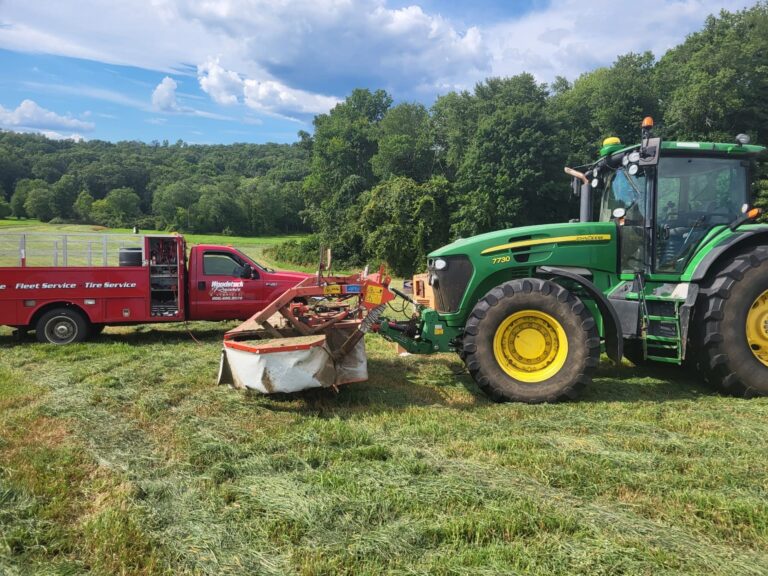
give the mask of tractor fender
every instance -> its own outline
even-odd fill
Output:
[[[614,307],[597,286],[583,276],[573,271],[551,266],[541,266],[536,269],[537,273],[543,276],[567,278],[579,284],[590,296],[596,303],[601,314],[603,321],[606,354],[616,365],[620,365],[623,354],[623,342],[620,319]]]
[[[716,262],[728,257],[728,254],[735,252],[747,246],[762,245],[768,245],[768,227],[749,230],[740,231],[724,240],[724,241],[713,248],[710,251],[699,263],[696,267],[691,278],[691,282],[700,282],[705,279],[708,273],[714,266]]]

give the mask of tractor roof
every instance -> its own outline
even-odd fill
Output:
[[[767,149],[763,146],[746,144],[742,145],[735,143],[722,143],[687,141],[662,141],[661,147],[663,151],[676,151],[701,154],[700,153],[717,155],[730,154],[741,156],[756,156]],[[610,154],[632,150],[640,146],[639,144],[625,146],[619,143],[604,145],[600,151],[600,157],[604,157]]]

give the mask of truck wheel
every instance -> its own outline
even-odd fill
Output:
[[[703,292],[705,299],[699,303],[704,307],[703,320],[702,365],[708,380],[727,393],[744,397],[768,395],[768,248],[760,247],[737,258],[716,275]]]
[[[600,341],[595,321],[590,312],[580,300],[560,285],[546,280],[532,278],[507,282],[491,290],[476,304],[466,324],[463,346],[467,368],[480,388],[495,401],[511,400],[530,403],[551,402],[566,398],[572,399],[577,396],[579,389],[590,382],[592,373],[599,363]]]
[[[35,326],[37,340],[44,343],[50,343],[60,345],[84,341],[88,334],[88,325],[82,314],[75,310],[68,308],[57,308],[44,313],[38,320]]]

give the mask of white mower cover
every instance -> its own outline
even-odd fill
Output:
[[[262,345],[257,342],[244,343],[233,341],[224,341],[217,384],[231,384],[238,388],[246,388],[266,394],[279,393],[291,393],[312,388],[329,387],[368,380],[364,339],[360,340],[352,350],[335,365],[330,351],[341,345],[352,330],[333,330],[328,337],[320,335],[313,338],[287,338],[268,342]]]

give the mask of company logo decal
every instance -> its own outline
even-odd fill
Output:
[[[212,301],[225,301],[242,300],[243,296],[242,291],[245,283],[241,280],[237,281],[217,281],[215,280],[211,282],[211,289],[209,293]]]

